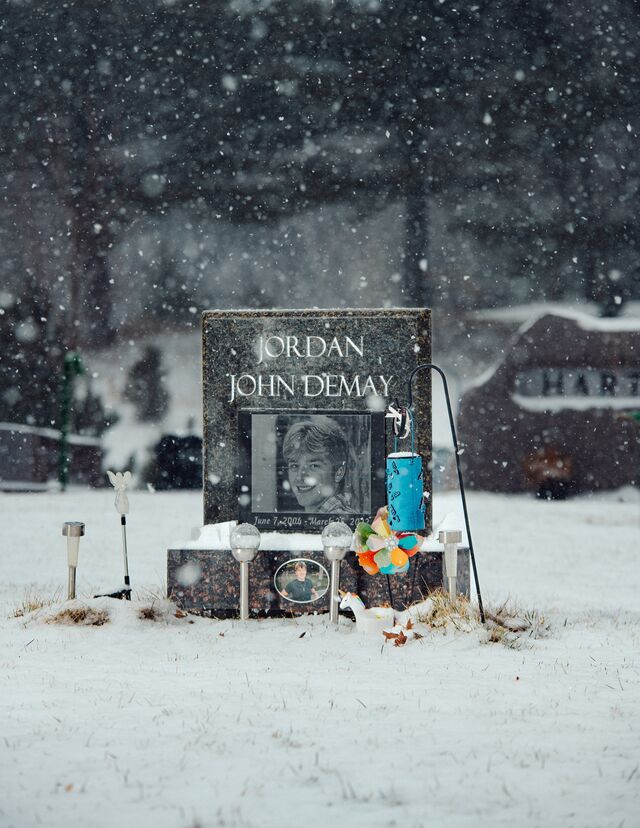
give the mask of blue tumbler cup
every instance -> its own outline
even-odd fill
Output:
[[[399,532],[411,532],[425,529],[425,515],[423,469],[421,455],[409,452],[397,452],[388,455],[386,462],[386,484],[387,504],[389,513],[388,522],[392,531]]]

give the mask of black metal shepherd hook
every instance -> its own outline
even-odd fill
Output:
[[[408,383],[408,409],[412,411],[413,400],[412,385],[414,377],[419,373],[425,370],[434,370],[442,377],[451,432],[454,446],[458,481],[462,501],[465,524],[477,596],[481,620],[484,625],[485,617],[479,582],[468,515],[464,486],[460,461],[460,448],[457,437],[446,377],[443,370],[435,364],[426,363],[417,366],[410,375]]]

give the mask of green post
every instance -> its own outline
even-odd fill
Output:
[[[73,383],[74,377],[83,373],[83,368],[79,353],[70,350],[64,356],[61,394],[60,417],[60,444],[58,462],[58,477],[62,490],[65,490],[68,482],[70,462],[68,447],[68,441],[70,429],[71,407],[73,396]]]

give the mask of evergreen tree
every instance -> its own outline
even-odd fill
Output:
[[[23,296],[4,295],[4,306],[0,310],[0,349],[3,355],[0,361],[0,421],[17,424],[60,429],[61,419],[63,365],[65,353],[60,344],[62,338],[60,328],[55,324],[53,310],[45,291],[27,281]],[[117,419],[115,414],[106,412],[101,400],[92,389],[89,380],[84,378],[84,389],[76,388],[72,392],[69,415],[71,432],[100,437]]]
[[[162,419],[168,409],[169,399],[169,393],[164,384],[161,350],[155,346],[147,346],[142,356],[132,367],[129,372],[123,397],[135,406],[138,419],[142,421],[158,422]]]

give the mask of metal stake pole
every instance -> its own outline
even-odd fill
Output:
[[[390,605],[391,609],[394,609],[394,601],[391,583],[390,577],[387,573],[386,578],[387,586]]]
[[[469,521],[464,486],[459,455],[460,451],[452,410],[446,377],[442,369],[434,364],[429,363],[417,366],[411,373],[408,383],[408,408],[412,409],[412,383],[415,376],[420,372],[427,369],[436,371],[441,377],[444,389],[450,427],[454,445],[457,473],[463,509],[465,523],[474,578],[476,589],[481,620],[484,625],[485,617],[478,576]]]
[[[340,564],[341,564],[340,560],[331,560],[331,592],[330,615],[330,623],[339,624],[339,606]]]
[[[249,561],[240,561],[240,620],[245,621],[249,619]]]
[[[68,585],[68,600],[72,600],[76,598],[76,567],[69,566]]]
[[[124,563],[124,582],[128,590],[125,595],[126,600],[131,600],[130,584],[130,580],[128,566],[128,557],[126,533],[126,517],[123,513],[121,516],[122,540]]]

